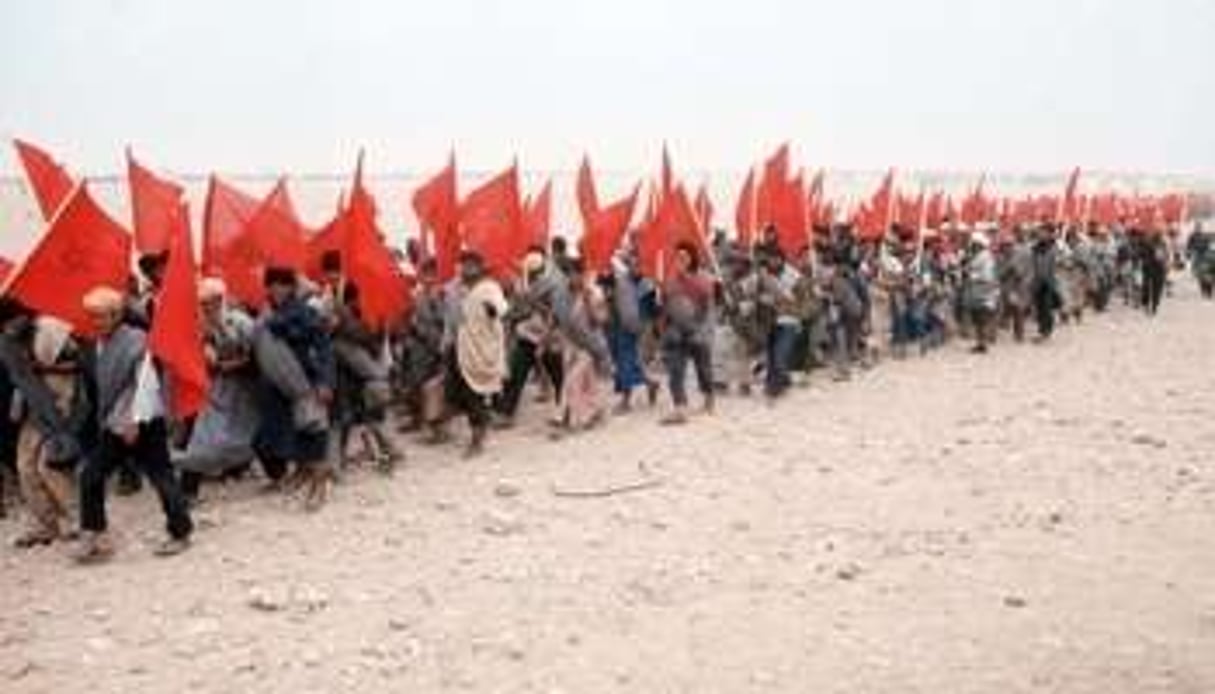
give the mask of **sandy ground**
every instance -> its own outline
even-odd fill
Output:
[[[8,547],[18,523],[0,524],[0,692],[344,692],[348,691],[607,692],[1213,692],[1215,684],[1215,304],[1201,303],[1187,281],[1154,321],[1123,308],[1062,331],[1050,346],[1000,344],[988,358],[964,354],[961,348],[882,367],[844,385],[818,380],[772,410],[756,402],[725,401],[718,416],[672,432],[643,411],[576,440],[550,444],[538,425],[493,440],[487,457],[466,464],[451,450],[410,449],[409,466],[389,482],[368,471],[356,473],[324,512],[308,516],[283,499],[257,496],[252,484],[210,489],[194,551],[174,560],[155,560],[147,547],[159,536],[159,515],[149,494],[113,505],[122,552],[110,566],[76,569],[58,547],[23,555]],[[656,485],[604,498],[566,498],[559,490],[598,490],[655,479]]]

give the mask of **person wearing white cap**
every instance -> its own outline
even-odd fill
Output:
[[[226,284],[218,278],[207,277],[199,282],[199,299],[205,355],[211,379],[207,405],[195,420],[185,449],[174,457],[174,463],[181,472],[182,485],[187,497],[193,501],[197,499],[202,478],[226,473],[250,464],[254,456],[252,444],[260,422],[260,412],[257,405],[255,370],[252,363],[252,340],[254,322],[247,314],[226,304]]]
[[[79,477],[82,544],[75,558],[82,563],[102,561],[113,555],[113,549],[108,539],[105,502],[107,478],[125,458],[131,460],[155,488],[166,516],[169,538],[156,552],[164,557],[179,553],[188,547],[193,528],[187,502],[170,463],[167,426],[163,414],[163,405],[157,407],[159,386],[147,347],[145,333],[122,322],[125,295],[112,288],[102,286],[89,291],[84,298],[83,305],[90,318],[95,337],[84,359],[86,380],[94,389],[96,422],[100,431],[97,447],[87,458]]]

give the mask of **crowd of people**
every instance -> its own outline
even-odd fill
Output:
[[[388,329],[371,329],[360,317],[359,287],[347,280],[339,251],[325,253],[318,282],[276,266],[264,271],[266,305],[256,312],[231,300],[221,279],[206,277],[199,281],[199,301],[211,387],[207,406],[190,421],[171,421],[164,406],[167,383],[148,350],[146,334],[167,260],[164,254],[143,257],[128,293],[100,286],[82,298],[93,329],[86,338],[58,319],[32,312],[9,298],[0,301],[0,460],[16,474],[27,528],[15,541],[22,548],[75,540],[74,557],[81,562],[103,561],[115,552],[107,530],[106,497],[113,476],[118,494],[138,494],[145,478],[161,501],[168,537],[157,553],[175,555],[190,546],[193,508],[214,481],[259,476],[268,489],[298,495],[310,510],[323,506],[338,479],[363,460],[389,475],[404,461],[403,440],[442,447],[460,433],[465,456],[481,453],[493,432],[513,426],[531,387],[550,409],[551,438],[557,439],[602,425],[646,400],[664,425],[684,425],[693,417],[687,372],[694,372],[699,407],[711,414],[717,397],[761,394],[774,402],[818,369],[841,381],[885,355],[898,359],[965,339],[975,354],[986,354],[999,339],[1048,341],[1059,322],[1079,324],[1086,312],[1121,303],[1154,315],[1167,292],[1169,272],[1188,260],[1207,298],[1215,287],[1215,239],[1197,226],[1182,247],[1176,230],[1042,224],[1033,227],[915,230],[894,227],[884,239],[861,240],[848,225],[815,229],[813,244],[788,254],[773,227],[748,248],[719,232],[702,244],[679,243],[662,278],[642,276],[630,242],[615,254],[610,271],[595,276],[562,238],[530,250],[509,282],[495,277],[474,251],[460,254],[457,277],[443,282],[435,260],[410,247],[407,261],[415,278],[410,313]]]

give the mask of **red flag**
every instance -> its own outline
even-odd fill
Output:
[[[662,195],[664,199],[672,193],[675,186],[673,170],[669,153],[665,142],[664,141],[662,155]]]
[[[243,232],[246,226],[259,207],[259,201],[222,181],[213,174],[209,179],[203,214],[202,271],[209,276],[219,274],[222,255],[227,246]]]
[[[820,168],[815,174],[809,186],[808,195],[812,200],[821,200],[823,196],[825,174],[825,170]]]
[[[1056,221],[1078,221],[1079,213],[1076,196],[1080,171],[1080,167],[1075,167],[1069,177],[1065,189],[1064,195]]]
[[[777,189],[777,195],[773,198],[772,221],[776,228],[778,244],[785,257],[792,258],[809,243],[809,224],[807,204],[808,200],[805,191],[804,173],[799,172],[798,176],[791,182]]]
[[[875,192],[860,218],[859,237],[865,240],[878,240],[884,238],[890,227],[893,208],[894,184],[894,170],[892,167],[887,173],[879,187]]]
[[[162,285],[157,297],[157,306],[148,335],[148,348],[161,364],[167,377],[168,407],[174,418],[183,419],[199,414],[206,405],[210,387],[210,379],[203,347],[203,336],[198,301],[197,273],[189,230],[187,209],[183,208],[169,218],[175,224],[169,235],[167,250],[169,254]]]
[[[129,275],[131,236],[101,209],[88,193],[85,183],[80,183],[56,213],[42,239],[21,265],[9,278],[4,293],[12,296],[34,311],[63,319],[82,332],[92,332],[88,317],[81,304],[84,296],[92,289],[104,285],[125,292]]]
[[[3,257],[0,257],[0,287],[2,287],[7,279],[15,268],[13,262]]]
[[[755,236],[757,221],[757,210],[754,171],[750,170],[741,189],[735,211],[735,223],[738,242],[747,248],[751,246]]]
[[[159,177],[138,163],[128,148],[126,154],[127,158],[134,238],[136,250],[141,253],[157,253],[167,250],[173,230],[182,222],[176,218],[182,212],[181,201],[184,192],[182,187]]]
[[[606,272],[610,266],[612,256],[620,245],[632,218],[635,206],[640,190],[640,184],[637,184],[631,194],[623,199],[595,212],[590,218],[585,220],[584,234],[580,242],[580,252],[589,271],[598,274]]]
[[[522,228],[522,214],[519,193],[517,165],[513,165],[469,194],[460,207],[460,225],[463,237],[468,248],[481,254],[492,273],[499,278],[508,277],[514,273],[520,247],[519,241]]]
[[[697,217],[700,222],[701,231],[708,238],[712,233],[712,220],[714,209],[710,199],[705,185],[703,183],[699,188],[695,200],[695,209]]]
[[[344,222],[339,227],[345,234],[342,256],[346,278],[358,288],[358,304],[362,320],[373,329],[382,329],[403,318],[409,308],[410,288],[407,281],[386,244],[375,220],[376,210],[374,199],[362,185],[361,176],[357,174]]]
[[[423,230],[423,246],[426,251],[434,253],[439,277],[443,282],[455,277],[457,261],[462,242],[459,227],[459,208],[457,197],[455,158],[453,154],[445,168],[415,191],[411,201],[414,212]],[[426,241],[428,233],[434,237],[433,250]]]
[[[73,190],[74,184],[71,178],[62,167],[46,152],[31,144],[14,138],[14,144],[44,219],[50,221],[59,207]]]
[[[788,185],[790,152],[789,144],[785,143],[765,163],[763,173],[757,193],[756,208],[757,225],[764,226],[774,222],[775,210],[779,200],[785,193],[785,189]]]
[[[927,203],[927,207],[924,214],[926,227],[930,229],[939,229],[943,224],[945,215],[944,198],[944,192],[938,191],[933,194],[929,199]]]
[[[338,210],[337,214],[316,233],[307,239],[307,262],[304,270],[306,275],[314,281],[320,282],[322,274],[322,260],[326,253],[334,251],[342,251],[346,242],[346,217],[345,208]]]
[[[525,253],[528,246],[539,246],[547,248],[549,243],[551,212],[551,179],[545,183],[538,196],[524,207],[523,218],[523,232],[522,239],[526,241],[526,246],[522,249]]]
[[[1164,222],[1168,224],[1181,224],[1184,220],[1186,204],[1186,196],[1181,194],[1173,193],[1162,197],[1159,202],[1160,211]]]
[[[589,158],[585,154],[580,165],[577,180],[576,192],[579,209],[584,221],[599,212],[599,206],[595,184]]]
[[[973,226],[984,219],[986,209],[986,205],[984,201],[983,190],[985,182],[986,174],[984,173],[971,193],[963,200],[960,214],[962,223],[969,226]]]
[[[652,223],[643,228],[638,245],[639,266],[642,274],[655,279],[664,280],[676,246],[685,243],[692,244],[699,250],[702,260],[707,260],[709,251],[706,239],[699,230],[699,224],[692,205],[682,185],[677,185],[672,194],[663,200]]]
[[[287,188],[285,179],[281,179],[265,200],[259,206],[242,233],[228,245],[224,252],[222,262],[222,274],[232,296],[251,307],[260,307],[264,302],[263,276],[266,266],[288,267],[300,271],[304,270],[307,258],[307,248],[303,226],[297,216]]]

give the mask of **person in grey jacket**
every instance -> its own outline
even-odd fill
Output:
[[[95,338],[82,359],[87,386],[91,387],[97,426],[100,430],[97,447],[90,453],[79,475],[81,543],[76,559],[83,564],[103,561],[111,557],[114,550],[108,538],[105,502],[107,480],[125,458],[131,460],[154,487],[166,518],[169,539],[156,550],[161,557],[177,554],[188,548],[193,526],[187,503],[170,460],[167,428],[156,370],[149,355],[144,332],[122,322],[124,299],[121,293],[109,287],[97,287],[84,296],[84,307],[92,321]]]

